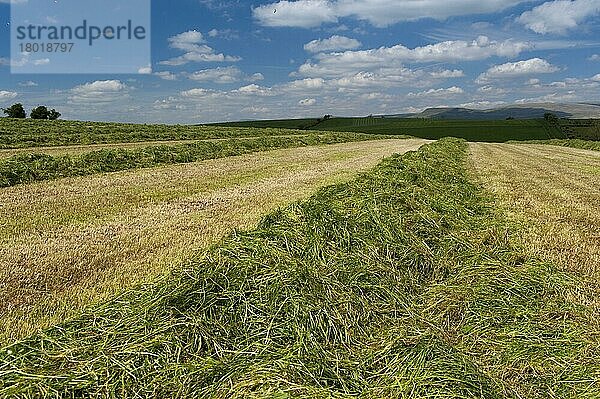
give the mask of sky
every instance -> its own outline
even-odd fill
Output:
[[[310,0],[282,1],[202,0],[153,0],[151,6],[151,62],[133,74],[11,74],[11,63],[19,62],[10,53],[10,7],[21,7],[26,0],[0,0],[0,108],[20,101],[28,110],[37,105],[46,105],[61,112],[64,119],[129,122],[186,124],[236,120],[313,117],[329,114],[337,116],[355,116],[417,112],[429,107],[454,106],[483,109],[518,103],[577,102],[600,103],[600,0],[521,1],[517,0]]]

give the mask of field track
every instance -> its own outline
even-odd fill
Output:
[[[234,228],[248,228],[256,224],[261,216],[277,207],[306,197],[321,186],[347,180],[377,164],[383,157],[419,148],[425,140],[379,140],[375,141],[280,150],[194,163],[58,180],[0,189],[0,208],[3,215],[0,236],[0,340],[11,340],[30,334],[39,327],[52,325],[73,315],[90,303],[112,297],[127,287],[149,281],[170,270],[193,251],[213,244]]]
[[[524,227],[521,232],[525,249],[552,261],[557,265],[570,271],[580,273],[583,278],[600,279],[600,152],[543,145],[471,144],[473,166],[487,187],[495,193],[511,218],[517,221]]]

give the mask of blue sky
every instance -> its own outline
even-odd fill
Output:
[[[325,114],[342,115],[390,114],[419,111],[433,106],[462,106],[474,108],[488,108],[515,103],[565,102],[600,102],[600,0],[519,1],[515,0],[314,0],[280,1],[202,0],[152,1],[152,68],[141,68],[142,74],[45,74],[11,75],[10,38],[10,0],[0,0],[0,108],[20,101],[28,108],[42,103],[60,111],[66,119],[143,122],[194,123],[230,120],[317,116]]]

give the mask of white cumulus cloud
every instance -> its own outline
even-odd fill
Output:
[[[400,44],[390,47],[382,47],[373,49],[324,54],[318,54],[315,58],[315,62],[308,62],[299,67],[298,74],[305,76],[312,76],[331,77],[371,70],[378,68],[394,66],[400,67],[403,63],[412,62],[418,63],[471,61],[487,59],[493,56],[506,57],[515,57],[524,51],[533,47],[531,43],[509,40],[499,42],[490,40],[487,36],[480,36],[476,40],[470,41],[457,40],[440,42],[435,44],[413,48],[408,48]]]
[[[455,95],[464,94],[464,90],[462,88],[455,86],[449,88],[431,89],[424,91],[416,93],[411,92],[406,97],[443,97],[441,98]]]
[[[186,64],[190,62],[236,62],[242,59],[239,57],[226,55],[222,53],[218,53],[212,48],[206,44],[202,33],[195,30],[190,30],[171,37],[168,40],[170,47],[174,49],[184,51],[183,55],[160,62],[161,65],[178,66]]]
[[[124,97],[128,96],[129,87],[120,81],[118,80],[103,80],[83,84],[75,87],[70,90],[70,94],[69,101],[76,103],[107,103],[115,101]]]
[[[329,51],[352,50],[356,49],[362,45],[358,40],[350,38],[343,36],[335,35],[327,39],[322,39],[314,40],[304,45],[304,49],[309,52],[314,53],[325,52]]]
[[[554,73],[561,69],[551,64],[547,61],[539,58],[534,58],[528,60],[506,63],[501,65],[497,65],[492,67],[482,74],[476,79],[476,83],[481,84],[485,84],[495,79],[510,78],[521,77],[530,75]]]
[[[533,9],[522,14],[517,20],[531,30],[537,33],[544,34],[564,34],[569,30],[574,29],[586,19],[600,14],[600,0],[556,0],[547,2]]]
[[[341,18],[349,17],[360,20],[365,20],[378,27],[384,27],[399,22],[431,18],[442,20],[455,16],[490,13],[494,13],[524,2],[526,0],[454,0],[450,1],[440,0],[415,0],[399,2],[398,0],[304,0],[290,1],[284,0],[260,6],[253,9],[254,18],[258,20],[261,25],[275,27],[301,27],[306,28],[315,27],[325,23],[335,23]]]
[[[298,102],[299,105],[304,106],[312,106],[316,104],[316,99],[312,98],[306,98],[308,99],[303,99]]]
[[[18,96],[18,93],[10,91],[6,91],[2,90],[1,92],[0,90],[0,102],[8,101],[9,100],[13,99]]]

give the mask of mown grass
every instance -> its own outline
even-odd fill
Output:
[[[78,315],[85,307],[105,301],[132,287],[169,273],[198,249],[206,249],[237,228],[248,230],[255,227],[262,217],[277,208],[308,197],[320,187],[347,181],[378,164],[384,157],[416,149],[423,145],[423,141],[398,139],[285,149],[187,164],[59,180],[0,189],[3,219],[0,237],[0,342],[14,341]]]
[[[152,146],[136,149],[126,149],[120,148],[99,150],[81,154],[51,155],[35,153],[17,155],[0,161],[0,188],[39,181],[75,176],[82,176],[94,174],[150,167],[169,164],[187,163],[275,149],[382,139],[390,137],[348,133],[330,134],[283,137],[264,137],[252,139],[232,139],[221,141],[204,141],[187,144]]]
[[[600,396],[600,350],[592,312],[584,303],[589,293],[575,279],[545,263],[527,257],[511,244],[506,224],[493,209],[491,199],[466,175],[466,143],[456,140],[445,140],[385,161],[373,171],[353,181],[323,189],[306,202],[294,204],[266,217],[255,231],[235,233],[219,245],[185,263],[179,272],[153,285],[146,286],[86,312],[81,317],[0,350],[0,394],[13,397],[83,397],[346,398],[512,398],[565,397],[594,398]]]
[[[576,139],[568,139],[564,140],[556,139],[551,140],[534,140],[518,142],[511,142],[514,144],[542,144],[558,146],[574,148],[591,150],[600,151],[600,141],[592,141]]]
[[[306,134],[306,131],[296,130],[266,129],[242,128],[235,129],[210,126],[178,125],[159,125],[72,121],[51,121],[26,119],[0,118],[0,149],[12,149],[38,147],[103,144],[118,143],[131,143],[153,141],[202,140],[247,137],[279,136],[284,135]]]
[[[316,120],[285,120],[261,121],[235,122],[218,124],[218,126],[241,127],[301,128],[308,125],[313,130],[357,132],[371,134],[402,135],[434,140],[449,136],[461,138],[471,141],[488,142],[505,142],[511,140],[541,140],[567,137],[559,128],[541,120],[498,120],[494,121],[466,120],[445,120],[414,118],[371,118],[332,118],[316,124]]]

